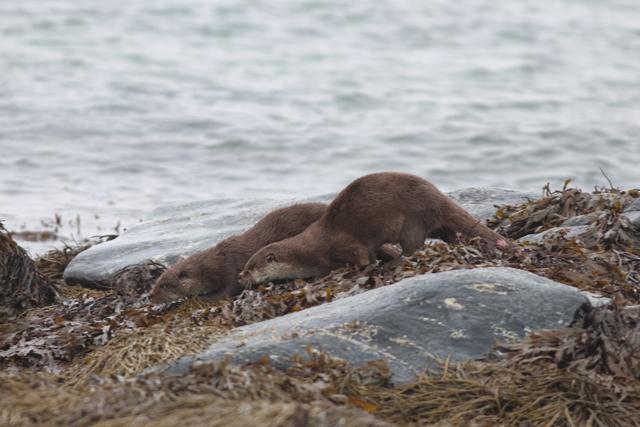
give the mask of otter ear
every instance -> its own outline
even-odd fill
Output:
[[[181,279],[187,278],[188,276],[188,272],[185,270],[181,271],[178,275],[178,278]]]
[[[276,261],[276,258],[274,254],[272,253],[268,253],[266,257],[266,261],[269,263]]]

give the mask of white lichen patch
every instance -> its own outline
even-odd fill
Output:
[[[446,308],[459,311],[465,309],[465,307],[457,302],[455,298],[448,298],[444,300],[445,306]]]
[[[338,328],[326,326],[318,327],[305,331],[305,334],[311,335],[313,333],[319,337],[333,337],[338,339],[343,342],[348,343],[354,350],[364,352],[370,351],[379,352],[385,358],[389,360],[396,359],[396,356],[379,348],[376,344],[371,344],[371,337],[377,334],[377,329],[373,326],[365,326],[354,329],[352,324],[344,324]],[[359,337],[356,339],[354,335]]]
[[[505,342],[510,343],[519,340],[519,338],[518,334],[512,331],[507,330],[501,327],[494,325],[491,327],[494,332],[494,334],[499,336],[502,337]]]
[[[469,337],[461,331],[455,331],[451,333],[450,337],[453,339],[468,339]]]
[[[507,291],[512,291],[516,288],[512,285],[500,283],[495,283],[477,283],[467,287],[475,290],[479,292],[485,292],[498,294],[503,295],[507,295]]]
[[[377,335],[378,331],[377,327],[368,325],[359,325],[355,329],[352,324],[347,323],[342,325],[342,330],[347,332],[352,331],[350,332],[356,331],[359,336],[362,337],[362,342],[368,343],[372,341],[373,337]]]

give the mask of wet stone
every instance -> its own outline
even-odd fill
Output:
[[[626,216],[627,216],[635,228],[640,232],[640,211],[626,211],[622,214]]]
[[[475,188],[471,187],[449,193],[446,193],[451,199],[477,219],[482,220],[491,219],[496,211],[496,206],[506,204],[514,204],[525,203],[537,200],[541,198],[540,194],[528,191],[522,191],[499,188]]]
[[[627,207],[624,211],[625,214],[632,212],[640,212],[640,198],[638,198]]]
[[[534,234],[530,234],[517,239],[517,242],[523,243],[527,242],[531,244],[537,244],[543,242],[544,238],[548,235],[554,233],[566,230],[565,238],[568,239],[576,237],[585,232],[591,228],[587,225],[578,225],[580,226],[566,227],[558,227],[552,228],[543,232]]]
[[[387,361],[393,374],[392,380],[397,383],[409,381],[427,366],[434,367],[429,355],[437,356],[444,360],[450,354],[452,363],[481,356],[498,340],[509,343],[522,338],[539,328],[546,329],[570,326],[575,318],[585,319],[592,309],[589,299],[576,289],[524,271],[508,268],[486,268],[470,270],[460,270],[413,277],[395,284],[270,320],[238,328],[215,343],[207,350],[197,356],[184,357],[167,367],[154,367],[151,371],[171,375],[187,372],[192,364],[213,359],[223,360],[228,357],[233,365],[269,357],[276,366],[289,367],[288,357],[296,353],[307,359],[306,347],[322,351],[357,366],[379,358]]]
[[[569,227],[578,226],[589,225],[595,221],[599,218],[607,214],[607,211],[600,211],[594,212],[589,214],[577,216],[572,218],[570,218],[561,224],[561,227]]]

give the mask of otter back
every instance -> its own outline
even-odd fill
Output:
[[[451,243],[456,242],[458,231],[471,237],[480,236],[503,247],[507,246],[506,240],[467,213],[429,182],[416,176],[399,173],[376,173],[359,178],[346,187],[329,206],[319,221],[297,236],[264,247],[251,257],[241,275],[241,282],[244,286],[269,280],[324,275],[347,264],[362,266],[375,262],[374,252],[386,243],[399,244],[403,252],[388,264],[388,268],[397,265],[403,255],[409,255],[422,246],[426,238],[437,237]]]

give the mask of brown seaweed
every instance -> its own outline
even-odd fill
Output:
[[[53,303],[56,295],[56,288],[36,268],[35,264],[26,251],[14,241],[9,233],[0,221],[0,318],[12,318],[30,309],[49,305]]]

